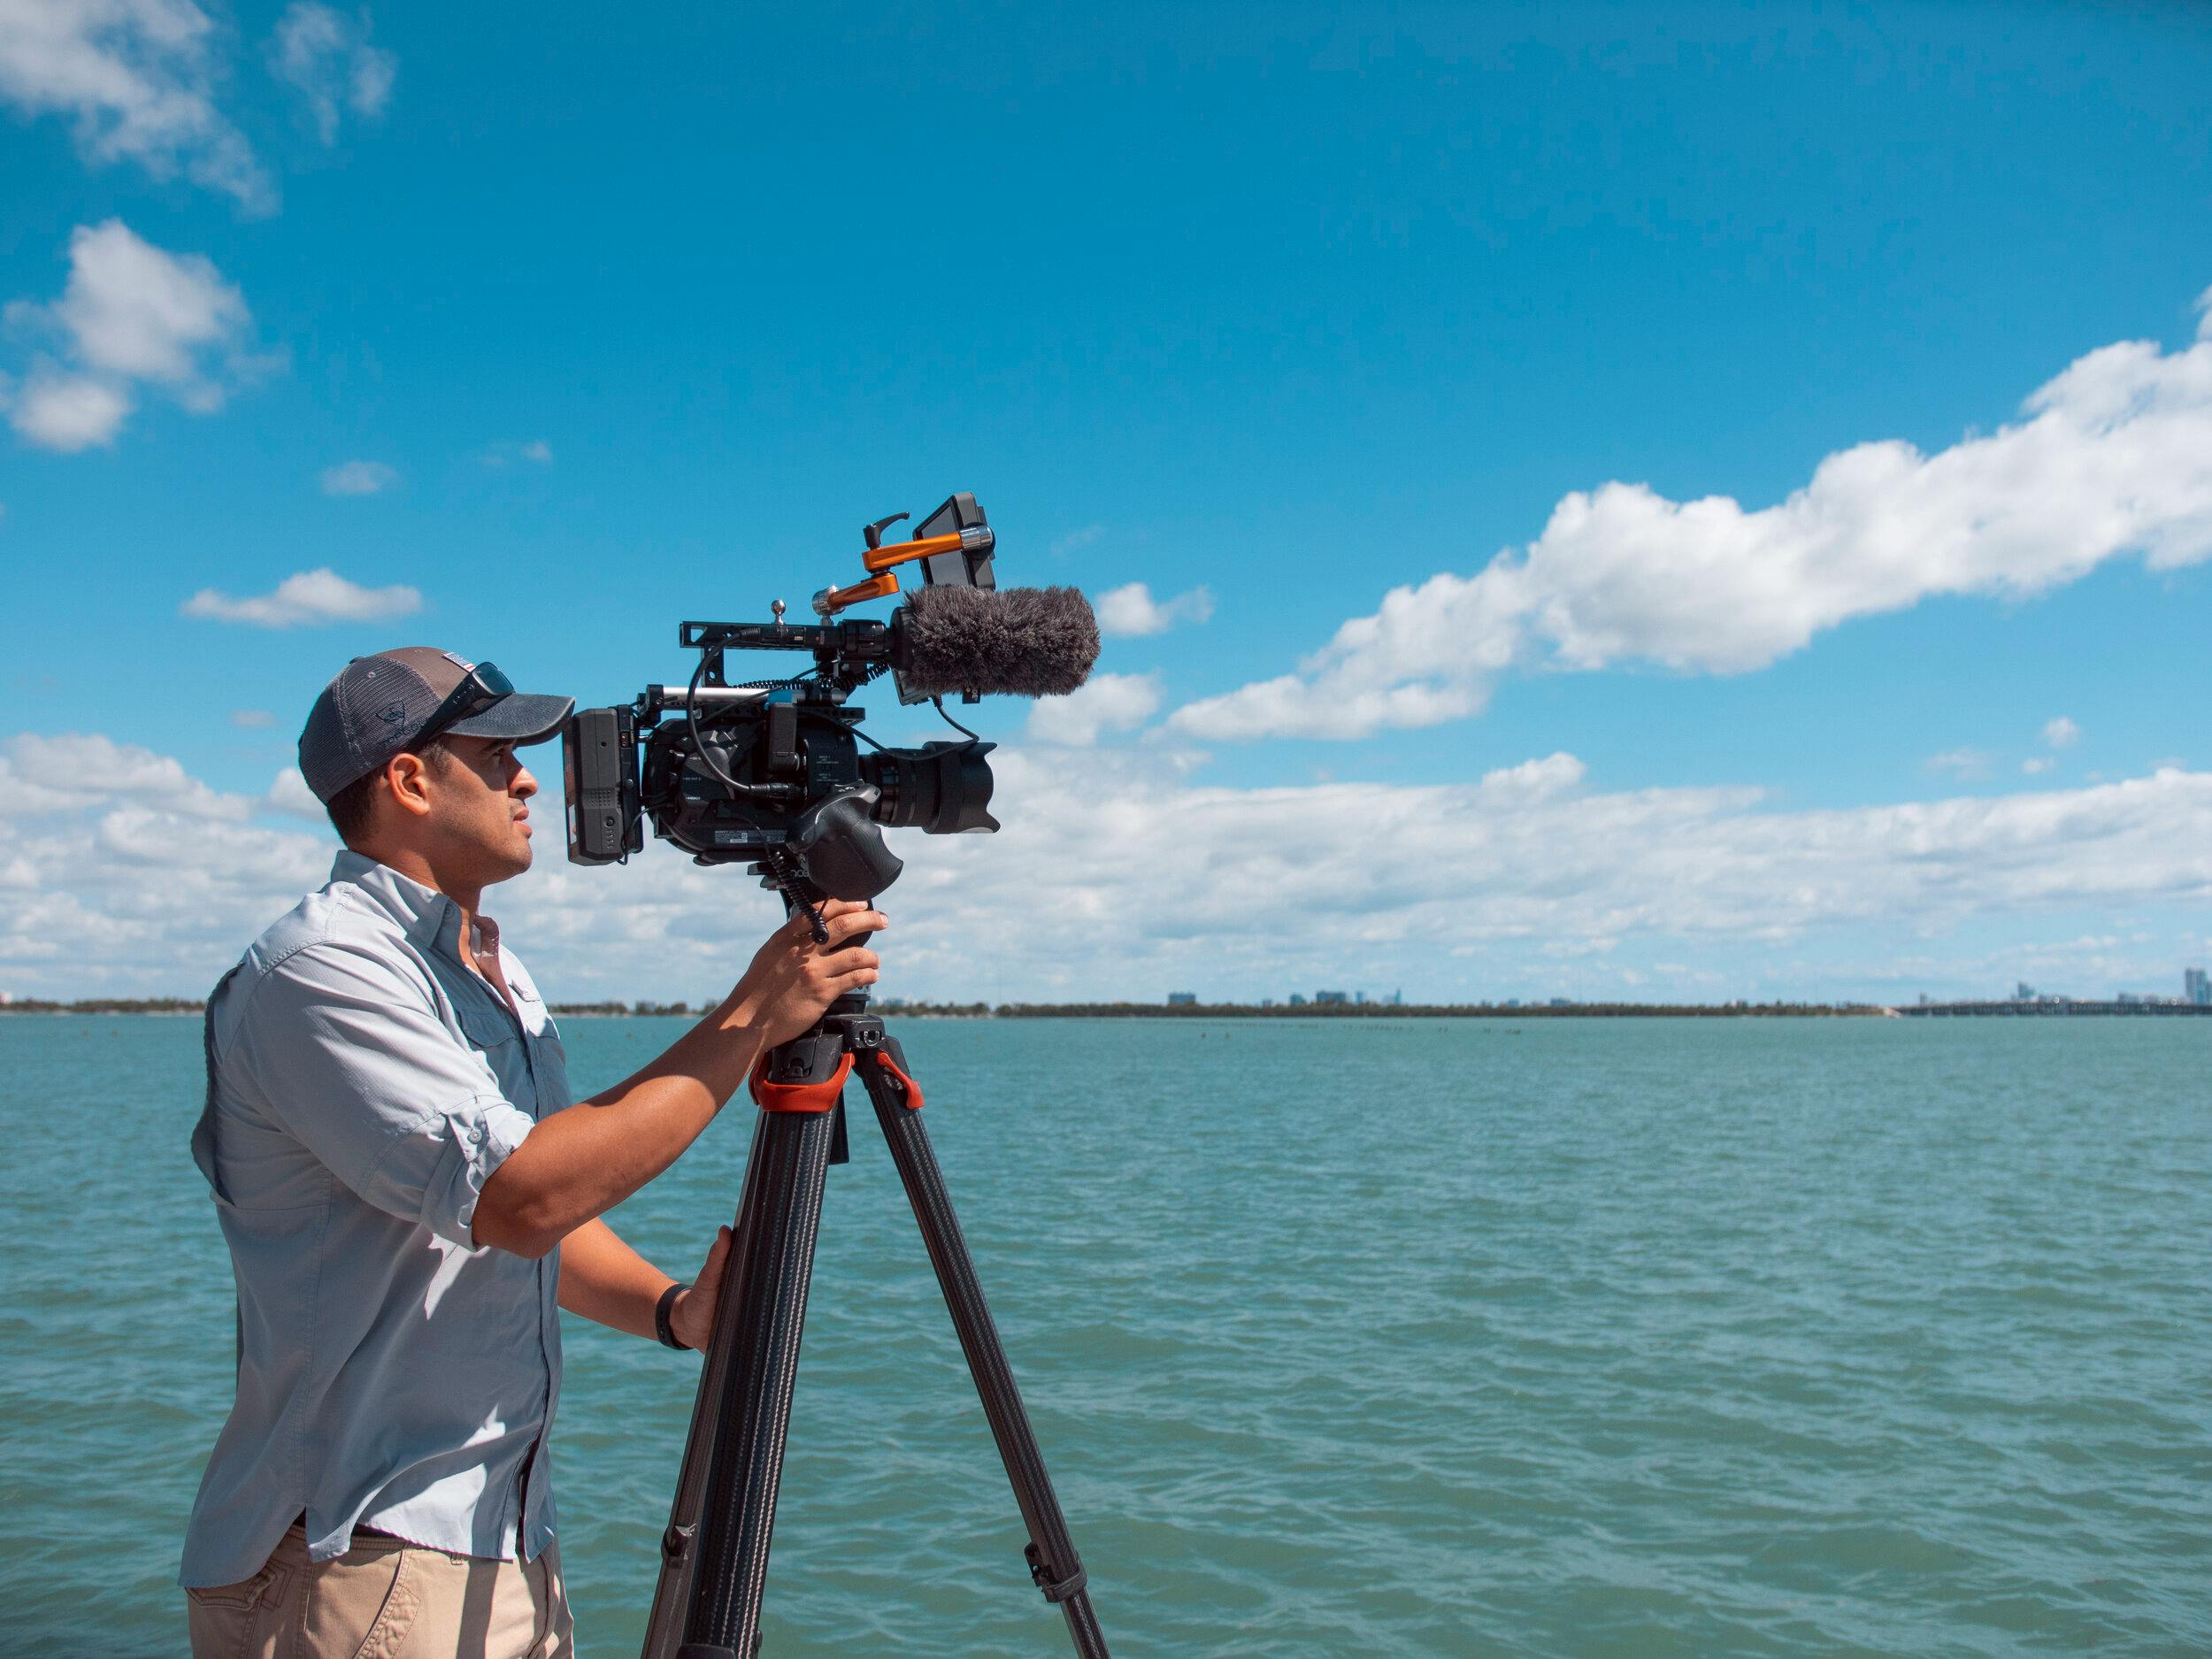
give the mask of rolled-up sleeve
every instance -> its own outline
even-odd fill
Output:
[[[419,973],[357,947],[326,941],[300,950],[273,969],[257,987],[238,1056],[265,1109],[362,1200],[462,1247],[475,1248],[471,1227],[482,1187],[532,1129],[534,1118],[506,1099],[489,1064],[442,1018],[433,988]]]

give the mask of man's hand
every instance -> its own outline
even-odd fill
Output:
[[[740,1024],[760,1032],[766,1048],[794,1040],[813,1025],[839,994],[876,982],[879,964],[878,954],[859,942],[868,934],[887,926],[887,918],[860,902],[831,900],[821,908],[829,941],[819,946],[812,940],[810,918],[802,911],[771,935],[733,990],[729,1003]]]
[[[725,1268],[733,1237],[730,1227],[721,1227],[693,1285],[678,1295],[668,1314],[671,1332],[687,1348],[703,1352],[710,1341]]]

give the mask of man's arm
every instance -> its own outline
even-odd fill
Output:
[[[876,981],[879,958],[859,941],[888,924],[882,915],[856,902],[832,901],[822,909],[830,941],[817,947],[803,914],[772,935],[724,1002],[650,1064],[614,1087],[540,1120],[486,1181],[478,1199],[472,1226],[475,1242],[538,1258],[666,1169],[694,1141],[744,1080],[759,1054],[806,1031],[840,993]]]
[[[562,1241],[558,1304],[566,1310],[634,1335],[656,1339],[655,1313],[659,1299],[674,1279],[647,1262],[601,1218],[593,1218]],[[689,1287],[676,1298],[670,1313],[672,1333],[687,1347],[703,1350],[711,1334],[714,1311],[732,1234],[726,1226],[719,1230],[703,1265]]]

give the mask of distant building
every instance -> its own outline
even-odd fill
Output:
[[[1574,1005],[1572,999],[1564,997],[1554,997],[1549,1000],[1549,1006],[1556,1008],[1571,1007]]]
[[[1263,1009],[1271,1009],[1276,1006],[1275,1001],[1271,997],[1262,997],[1259,1006]]]
[[[1314,1004],[1317,1006],[1334,1005],[1347,1005],[1350,1000],[1348,993],[1341,990],[1321,990],[1316,992],[1313,998]]]
[[[2194,1006],[2212,1006],[2212,979],[2203,968],[2191,968],[2185,969],[2185,1002]]]
[[[1505,1001],[1502,1006],[1510,1009],[1519,1009],[1522,1005],[1520,999],[1515,998]]]
[[[1928,1006],[1930,1002],[1929,995],[1922,991],[1918,995],[1918,1005],[1924,1007]]]
[[[2036,1001],[2037,994],[2034,987],[2025,981],[2018,981],[2012,1000],[2024,1002]]]
[[[1167,1005],[1171,1006],[1195,1005],[1198,1000],[1194,992],[1179,991],[1168,993],[1166,999]]]
[[[1308,1006],[1308,999],[1302,994],[1291,994],[1287,1001],[1287,1005],[1294,1008]]]
[[[1364,1005],[1367,1000],[1364,991],[1354,992],[1354,1002],[1357,1005]]]

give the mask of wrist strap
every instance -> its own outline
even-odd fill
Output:
[[[662,1293],[656,1306],[654,1319],[656,1336],[663,1345],[671,1348],[687,1351],[687,1345],[678,1340],[672,1332],[671,1317],[674,1302],[689,1286],[680,1283],[673,1283]]]

